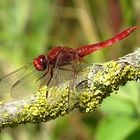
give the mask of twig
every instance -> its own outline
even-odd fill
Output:
[[[113,91],[117,91],[120,87],[125,85],[129,81],[140,81],[140,48],[138,50],[119,59],[115,61],[111,61],[103,64],[95,64],[81,71],[80,74],[75,82],[76,85],[73,90],[70,90],[70,81],[61,85],[58,87],[54,87],[50,88],[44,87],[38,91],[31,97],[20,100],[8,102],[3,102],[5,101],[0,102],[0,128],[11,127],[16,126],[20,124],[32,123],[45,122],[67,114],[74,109],[79,109],[80,111],[88,113],[99,107],[105,97],[109,96]],[[70,95],[70,109],[69,111],[68,98],[69,93]],[[46,93],[48,95],[46,98]]]

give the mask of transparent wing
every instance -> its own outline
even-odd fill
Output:
[[[47,78],[45,77],[42,78],[41,78],[44,73],[45,72],[34,70],[32,70],[32,71],[18,80],[12,85],[11,90],[10,92],[12,97],[23,97],[28,96],[32,94],[40,88],[43,80]]]
[[[71,79],[71,74],[73,70],[72,67],[72,65],[70,64],[65,65],[67,66],[61,67],[62,62],[63,63],[64,60],[65,62],[64,57],[66,55],[68,55],[63,52],[59,52],[59,54],[57,56],[55,64],[53,71],[53,75],[49,84],[49,87],[56,86],[57,86],[65,82],[66,81]]]
[[[12,86],[15,82],[15,80],[16,82],[18,78],[19,79],[23,76],[27,74],[25,73],[28,73],[29,68],[30,70],[31,64],[28,64],[14,71],[7,75],[0,78],[0,95],[3,94],[7,93],[8,91],[9,93]]]
[[[42,73],[42,72],[37,71],[34,67],[32,63],[30,63],[18,69],[7,75],[0,78],[0,96],[3,97],[7,96],[7,93],[13,97],[22,97],[26,95],[28,95],[34,92],[39,86],[39,82],[36,82],[39,77]]]
[[[67,64],[65,57],[67,54],[67,52],[63,53],[65,52],[60,52],[57,56],[55,64],[55,67],[53,72],[53,76],[49,85],[52,86],[56,86],[65,82],[69,80],[70,80],[74,81],[72,83],[73,86],[75,84],[76,80],[76,78],[79,76],[76,76],[80,70],[84,67],[85,67],[86,64],[79,61],[80,60],[75,60],[75,56],[71,56],[73,61],[72,62],[68,62]],[[61,65],[64,61],[64,66],[61,66]]]

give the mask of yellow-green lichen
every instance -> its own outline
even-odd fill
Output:
[[[137,72],[135,68],[132,68],[134,67],[129,65],[127,66],[123,66],[120,64],[116,62],[110,62],[105,64],[103,69],[101,71],[99,70],[92,80],[92,86],[90,87],[93,91],[98,89],[99,91],[99,89],[104,90],[108,90],[109,92],[111,91],[118,90],[118,89],[120,85],[124,85],[127,81],[134,80],[136,75],[136,71]],[[97,86],[99,85],[100,87]]]
[[[101,103],[105,97],[110,96],[110,92],[111,93],[116,90],[118,90],[120,86],[122,86],[128,82],[128,81],[135,80],[136,78],[136,77],[140,79],[140,69],[138,69],[130,65],[123,65],[116,62],[111,61],[103,65],[104,66],[100,69],[98,71],[95,75],[92,74],[93,72],[89,73],[88,80],[88,87],[86,91],[85,89],[85,93],[82,93],[79,97],[79,103],[80,109],[81,111],[90,112],[99,107]]]
[[[56,118],[57,117],[61,115],[62,116],[66,114],[68,109],[68,89],[65,90],[55,87],[49,89],[48,93],[46,93],[47,91],[47,90],[46,86],[35,93],[35,102],[31,103],[33,104],[25,105],[22,111],[22,115],[20,111],[20,116],[21,116],[19,120],[15,120],[19,122],[21,121],[25,121],[25,119],[29,122],[36,122],[45,121]],[[46,94],[49,94],[47,96],[46,98]]]
[[[86,92],[80,95],[79,96],[79,100],[78,98],[79,102],[79,110],[83,112],[89,113],[93,111],[95,109],[100,106],[100,104],[101,100],[103,99],[97,96],[94,96],[92,93]]]
[[[2,117],[5,119],[9,118],[10,115],[6,112],[2,114]]]

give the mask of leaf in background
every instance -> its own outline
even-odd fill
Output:
[[[96,136],[97,140],[122,140],[128,137],[139,125],[139,120],[133,117],[123,116],[117,115],[119,116],[113,116],[105,118],[99,123],[97,130]]]

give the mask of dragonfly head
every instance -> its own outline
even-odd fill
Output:
[[[39,55],[38,57],[34,59],[33,63],[35,68],[37,68],[35,69],[39,71],[43,71],[47,68],[48,62],[47,64],[47,60],[45,56],[46,55]]]

